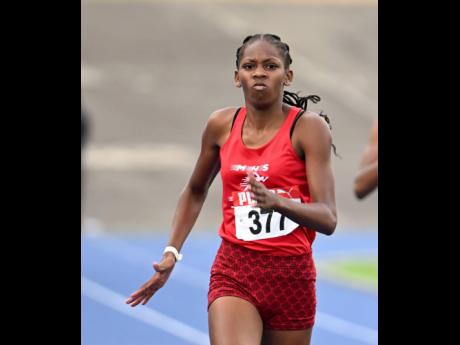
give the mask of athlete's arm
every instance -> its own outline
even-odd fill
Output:
[[[219,152],[220,146],[229,131],[232,117],[231,114],[232,109],[228,109],[218,110],[211,115],[207,123],[202,136],[201,150],[191,177],[181,193],[178,201],[173,219],[171,233],[169,238],[168,245],[173,246],[180,252],[180,251],[198,216],[205,200],[210,186],[216,175],[220,169],[220,163]],[[165,284],[175,265],[175,258],[172,253],[168,252],[164,254],[160,263],[154,263],[153,266],[156,272],[150,279],[129,297],[126,303],[134,307],[141,303],[145,305],[157,290]]]
[[[358,199],[362,199],[378,187],[378,131],[377,122],[374,122],[370,139],[368,144],[364,151],[360,166],[354,180],[354,193]]]
[[[202,137],[201,151],[192,174],[187,184],[181,194],[177,205],[172,225],[172,229],[168,243],[168,245],[174,246],[179,252],[192,228],[200,212],[207,195],[210,186],[220,169],[220,163],[219,150],[224,141],[224,137],[229,134],[232,116],[234,112],[233,108],[227,108],[214,112],[211,116],[208,121]]]
[[[332,140],[331,133],[326,122],[316,114],[306,112],[297,122],[292,139],[296,151],[301,153],[305,158],[307,177],[312,202],[307,204],[296,203],[286,198],[281,197],[268,191],[261,183],[256,182],[254,178],[250,175],[250,188],[258,207],[272,209],[286,216],[301,225],[312,229],[323,234],[330,235],[334,232],[337,222],[335,198],[335,186],[331,163],[331,150]]]

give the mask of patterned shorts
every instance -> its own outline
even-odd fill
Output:
[[[212,267],[208,297],[208,308],[215,299],[224,296],[233,296],[242,298],[253,304],[258,310],[266,329],[277,330],[298,330],[307,329],[313,326],[315,318],[316,306],[316,293],[315,289],[316,277],[316,272],[311,253],[294,256],[271,256],[222,240],[221,244]]]

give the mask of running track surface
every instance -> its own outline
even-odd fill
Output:
[[[144,306],[133,308],[124,303],[127,297],[149,278],[153,272],[151,263],[159,258],[167,240],[167,233],[153,234],[122,235],[104,234],[94,235],[83,233],[81,240],[82,275],[81,280],[81,337],[83,345],[168,345],[209,344],[207,318],[207,293],[210,268],[221,239],[215,233],[194,231],[189,237],[183,248],[184,260],[176,266],[167,284]],[[323,278],[319,269],[317,275],[317,314],[311,345],[346,345],[377,344],[377,293],[354,288]],[[377,253],[377,231],[338,231],[329,237],[318,234],[313,246],[313,254],[316,262],[336,256]]]

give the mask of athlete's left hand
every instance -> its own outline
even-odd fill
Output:
[[[249,188],[248,188],[251,193],[251,198],[256,202],[254,206],[269,210],[276,209],[280,197],[276,194],[270,191],[261,183],[257,181],[252,171],[247,174],[249,178],[248,184],[249,182]]]

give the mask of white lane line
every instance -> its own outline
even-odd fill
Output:
[[[377,344],[377,330],[356,324],[323,312],[317,311],[315,326],[327,331],[361,341],[365,343],[373,344]],[[198,269],[184,265],[182,262],[175,267],[171,278],[179,281],[190,286],[207,289],[209,281],[209,274],[206,274]],[[152,254],[136,246],[119,239],[111,239],[118,245],[113,251],[115,255],[124,257],[122,258],[131,264],[140,265],[152,262]],[[113,248],[107,247],[100,248],[109,251]]]
[[[369,344],[376,345],[378,341],[378,333],[376,330],[353,323],[333,316],[319,311],[317,311],[315,325],[325,330],[360,341],[364,342]]]
[[[189,343],[200,345],[209,345],[209,338],[207,334],[175,319],[161,313],[145,306],[139,306],[135,309],[125,303],[126,297],[95,282],[81,275],[81,293],[86,296],[112,309],[122,313],[156,328],[158,328],[179,338],[183,339]]]

